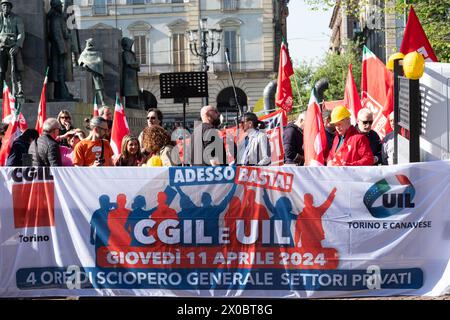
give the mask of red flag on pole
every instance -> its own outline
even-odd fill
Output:
[[[48,66],[45,75],[43,87],[41,93],[40,101],[38,110],[38,114],[35,129],[38,131],[39,135],[43,135],[43,125],[46,119],[46,96],[48,77]]]
[[[417,16],[412,5],[410,9],[406,26],[404,32],[403,40],[402,41],[400,51],[401,52],[406,55],[406,54],[411,52],[416,51],[420,53],[424,56],[425,61],[430,61],[438,62],[438,60],[427,37]]]
[[[377,132],[381,139],[386,135],[386,127],[387,117],[390,113],[389,110],[393,111],[393,96],[389,94],[393,87],[393,73],[387,69],[384,63],[379,59],[364,45],[362,69],[361,92],[361,99],[362,107],[368,108],[373,114],[373,120],[372,129]]]
[[[353,125],[357,124],[356,123],[357,117],[359,111],[362,107],[361,102],[354,78],[352,72],[352,64],[349,64],[348,68],[348,72],[346,82],[344,96],[344,104],[351,113],[351,120]]]
[[[13,115],[13,119],[10,124],[3,138],[2,142],[2,146],[0,150],[0,166],[5,166],[13,143],[16,138],[20,135],[19,120],[20,108],[20,104]]]
[[[282,42],[280,52],[280,56],[278,76],[277,85],[277,91],[275,99],[275,104],[279,107],[287,112],[291,112],[293,105],[293,97],[291,84],[290,80],[290,76],[294,74],[293,68],[290,59],[288,50],[284,42]]]
[[[124,109],[117,93],[116,98],[115,109],[113,123],[111,133],[111,146],[113,150],[115,155],[119,155],[121,152],[121,148],[122,140],[125,135],[129,134],[130,130],[127,122]]]
[[[4,81],[3,86],[2,105],[2,121],[6,118],[11,115],[10,96],[11,96],[9,88],[6,82],[7,81]]]
[[[97,102],[96,95],[94,95],[94,102],[93,107],[94,105],[93,115],[94,117],[98,117],[99,115],[99,110]]]
[[[303,133],[304,139],[304,146],[305,166],[323,166],[325,163],[325,153],[327,145],[327,140],[318,98],[316,97],[314,88],[313,87],[311,94],[306,115]]]
[[[3,112],[2,117],[2,122],[5,123],[12,123],[15,112],[15,99],[13,95],[12,95],[6,82],[7,81],[4,81],[2,103],[2,108]],[[28,127],[26,120],[21,112],[20,114],[19,112],[18,120],[19,118],[19,127],[20,131],[24,132]]]

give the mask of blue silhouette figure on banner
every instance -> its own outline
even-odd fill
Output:
[[[211,245],[218,244],[219,218],[220,214],[225,210],[235,192],[237,185],[234,183],[226,197],[217,205],[213,204],[210,193],[204,192],[201,197],[201,206],[196,206],[190,198],[183,192],[179,186],[175,186],[180,196],[180,203],[181,211],[177,214],[180,219],[194,220],[192,222],[193,233],[197,234],[196,225],[197,220],[204,220],[204,235],[213,237]]]
[[[116,203],[111,203],[108,195],[100,195],[99,200],[100,208],[95,211],[92,216],[90,223],[91,226],[90,231],[90,243],[97,248],[107,245],[110,234],[110,231],[108,227],[108,216],[109,212],[117,207]]]
[[[292,233],[291,228],[292,221],[296,221],[298,216],[293,213],[293,208],[292,203],[290,199],[284,196],[280,197],[276,202],[274,207],[269,197],[267,190],[263,189],[264,193],[263,195],[263,199],[267,209],[272,215],[270,219],[273,221],[278,220],[282,221],[282,235],[278,234],[278,238],[285,237],[290,237],[289,245],[281,244],[283,246],[290,246],[294,245],[294,241]],[[274,244],[275,235],[274,228],[271,228],[271,239]]]
[[[124,227],[129,232],[131,239],[130,246],[142,246],[142,244],[136,239],[134,231],[135,226],[139,221],[144,219],[148,219],[151,214],[155,211],[155,208],[149,210],[145,210],[146,204],[146,200],[144,196],[140,195],[135,197],[131,207],[133,209],[129,215]]]
[[[131,239],[130,246],[144,246],[136,238],[134,232],[135,225],[141,220],[145,219],[149,219],[154,213],[158,215],[158,219],[162,219],[160,210],[161,211],[162,207],[160,203],[156,206],[148,210],[145,210],[146,204],[146,200],[144,196],[139,195],[134,198],[132,206],[132,210],[128,217],[124,227],[129,232]],[[167,186],[163,192],[159,192],[157,196],[159,200],[160,199],[164,199],[165,205],[163,207],[167,209],[170,205],[175,197],[177,193],[174,189],[169,186]],[[165,194],[165,197],[162,195]],[[160,209],[158,212],[158,208]]]

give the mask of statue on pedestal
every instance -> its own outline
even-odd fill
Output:
[[[51,8],[47,15],[48,38],[50,42],[49,77],[49,81],[54,83],[54,99],[63,101],[72,100],[73,96],[70,94],[65,82],[72,79],[68,79],[68,61],[71,65],[70,35],[66,23],[66,19],[62,9],[62,4],[60,0],[51,0]]]
[[[139,96],[138,71],[140,71],[140,65],[136,58],[135,54],[132,50],[134,40],[124,37],[121,41],[121,45],[123,50],[122,55],[122,68],[121,95],[125,97],[126,107],[129,108],[139,108],[138,100]]]
[[[80,66],[85,67],[92,75],[94,94],[97,100],[97,102],[103,106],[107,106],[104,102],[104,89],[103,80],[104,76],[103,69],[103,62],[102,53],[98,51],[95,51],[95,44],[93,38],[86,39],[86,47],[80,55],[78,62]]]
[[[13,4],[7,0],[1,0],[0,5],[1,9],[0,18],[0,81],[2,84],[6,77],[9,62],[11,66],[11,75],[12,91],[13,95],[19,98],[24,98],[22,83],[21,73],[24,69],[21,51],[22,49],[25,37],[25,31],[22,18],[12,12]]]

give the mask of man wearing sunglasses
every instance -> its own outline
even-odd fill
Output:
[[[371,111],[367,108],[362,108],[358,113],[358,119],[357,128],[359,132],[363,134],[368,138],[372,152],[374,156],[374,165],[380,165],[382,161],[381,152],[381,146],[382,146],[380,138],[376,132],[372,129],[373,119],[373,115]]]
[[[327,166],[369,166],[374,164],[374,158],[370,148],[370,144],[366,136],[358,132],[356,128],[352,126],[350,118],[351,114],[345,106],[341,105],[336,107],[332,110],[331,117],[331,124],[334,124],[336,129],[336,135],[335,137],[327,159]]]

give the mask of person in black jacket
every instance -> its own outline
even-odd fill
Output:
[[[227,165],[227,156],[225,147],[225,143],[222,137],[220,137],[219,131],[217,128],[220,124],[220,114],[216,107],[209,105],[201,108],[201,117],[202,123],[194,128],[194,132],[190,139],[191,144],[190,149],[186,148],[192,153],[185,155],[187,159],[191,159],[191,165],[202,166],[208,166]]]
[[[39,137],[35,143],[31,143],[29,148],[29,152],[32,156],[32,160],[33,166],[62,166],[59,145],[55,138],[59,135],[60,128],[60,124],[56,118],[48,118],[43,125],[43,135]]]
[[[289,123],[284,129],[283,136],[283,145],[285,153],[284,158],[284,163],[288,165],[304,165],[303,135],[303,131],[305,116],[305,111],[299,114],[297,121]]]
[[[26,129],[20,136],[15,139],[12,145],[10,153],[7,159],[6,166],[14,167],[18,167],[23,166],[22,158],[23,154],[27,154],[30,144],[39,137],[38,131],[34,129]]]
[[[376,132],[371,129],[373,122],[373,115],[371,111],[366,108],[362,108],[358,113],[358,119],[356,127],[360,133],[365,134],[369,140],[371,149],[374,156],[374,164],[372,165],[377,165],[381,164],[382,160],[381,153],[381,148],[382,144],[380,138]]]

